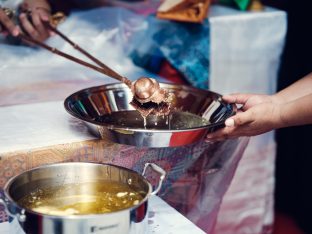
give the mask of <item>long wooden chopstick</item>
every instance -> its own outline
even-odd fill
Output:
[[[70,44],[76,49],[100,66],[101,67],[99,67],[87,62],[68,54],[61,51],[57,49],[30,37],[29,35],[23,34],[23,33],[19,35],[20,39],[26,42],[37,45],[53,53],[79,64],[92,69],[106,75],[110,77],[118,80],[124,83],[129,87],[131,87],[132,82],[128,79],[127,78],[120,75],[116,72],[103,63],[83,49],[63,34],[48,23],[47,22],[47,27],[58,35],[63,39]]]
[[[128,78],[122,76],[109,67],[93,56],[70,39],[61,32],[56,28],[52,26],[49,22],[46,22],[45,24],[48,29],[52,31],[58,35],[67,42],[75,49],[79,51],[90,59],[111,74],[110,76],[112,76],[121,81],[122,80],[126,80],[126,81],[131,83],[131,81],[127,79]]]

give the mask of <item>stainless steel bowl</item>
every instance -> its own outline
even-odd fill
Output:
[[[163,88],[174,94],[175,97],[172,103],[173,107],[177,110],[189,113],[194,115],[193,117],[182,118],[185,122],[185,126],[181,126],[177,129],[170,129],[162,128],[160,125],[164,126],[164,122],[169,121],[162,117],[152,116],[147,117],[147,124],[146,129],[143,125],[143,119],[139,114],[130,104],[133,96],[130,90],[126,85],[119,83],[115,83],[81,90],[67,97],[64,103],[65,108],[70,114],[86,123],[91,131],[93,133],[100,137],[117,143],[137,146],[140,147],[172,147],[181,146],[193,143],[204,138],[206,134],[224,126],[224,120],[235,113],[235,106],[221,101],[221,95],[210,91],[194,88],[189,86],[160,83],[161,88]],[[208,123],[188,126],[187,122],[191,121],[194,116],[204,118]],[[175,115],[171,120],[174,121]]]

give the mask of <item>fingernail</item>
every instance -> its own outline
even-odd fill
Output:
[[[48,21],[49,19],[50,18],[46,15],[41,15],[41,19],[45,21]]]
[[[19,29],[18,28],[14,28],[13,33],[12,31],[13,36],[18,36],[19,34]]]
[[[232,118],[228,119],[225,121],[225,125],[228,127],[233,127],[235,124],[234,119],[230,119]]]

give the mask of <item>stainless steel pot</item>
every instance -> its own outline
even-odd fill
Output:
[[[175,95],[172,103],[172,107],[178,110],[192,114],[198,118],[207,120],[207,124],[201,124],[190,127],[186,125],[176,129],[161,129],[159,123],[167,121],[158,116],[149,116],[147,119],[147,128],[138,126],[136,120],[140,119],[143,124],[143,119],[133,107],[129,104],[132,99],[132,94],[130,90],[125,84],[117,83],[100,86],[88,88],[77,92],[69,96],[64,103],[65,109],[73,116],[85,122],[91,131],[93,133],[99,137],[117,143],[131,145],[142,147],[173,147],[187,145],[203,139],[206,134],[224,126],[224,121],[230,116],[235,114],[236,109],[235,105],[226,103],[222,101],[221,95],[207,90],[199,89],[184,85],[168,84],[160,83],[160,87]]]
[[[164,170],[155,164],[151,163],[146,163],[142,175],[134,171],[121,167],[108,164],[102,164],[78,162],[73,162],[69,163],[63,163],[47,165],[32,169],[14,177],[7,182],[4,188],[2,198],[0,195],[0,205],[3,204],[9,216],[16,218],[25,232],[33,234],[39,233],[42,234],[79,234],[100,233],[111,234],[146,233],[147,223],[147,216],[146,218],[149,197],[157,193],[160,189],[166,174]],[[40,189],[48,188],[62,185],[93,182],[102,182],[105,181],[111,181],[126,184],[137,190],[144,191],[144,198],[136,205],[119,211],[101,214],[56,216],[39,213],[21,206],[17,202],[31,192]],[[160,175],[158,185],[153,191],[151,184],[145,179],[146,169],[149,167]]]

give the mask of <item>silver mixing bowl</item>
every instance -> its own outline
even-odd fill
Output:
[[[183,85],[160,83],[160,87],[165,89],[174,94],[175,97],[172,103],[173,107],[177,110],[189,113],[194,115],[178,116],[172,115],[171,120],[158,116],[148,116],[146,122],[146,128],[143,124],[143,119],[137,111],[129,104],[133,97],[131,91],[125,84],[117,83],[84,89],[73,94],[66,98],[64,104],[66,110],[73,116],[85,122],[91,131],[91,132],[104,139],[117,143],[137,146],[140,147],[172,147],[181,146],[194,143],[204,138],[206,134],[224,126],[224,120],[235,113],[235,105],[225,103],[221,99],[221,95],[210,91]],[[174,123],[175,120],[182,121],[182,126],[178,124],[178,128],[168,128],[167,121]],[[197,124],[199,117],[205,119],[205,123]],[[190,122],[194,122],[196,120],[193,124],[189,125]]]

